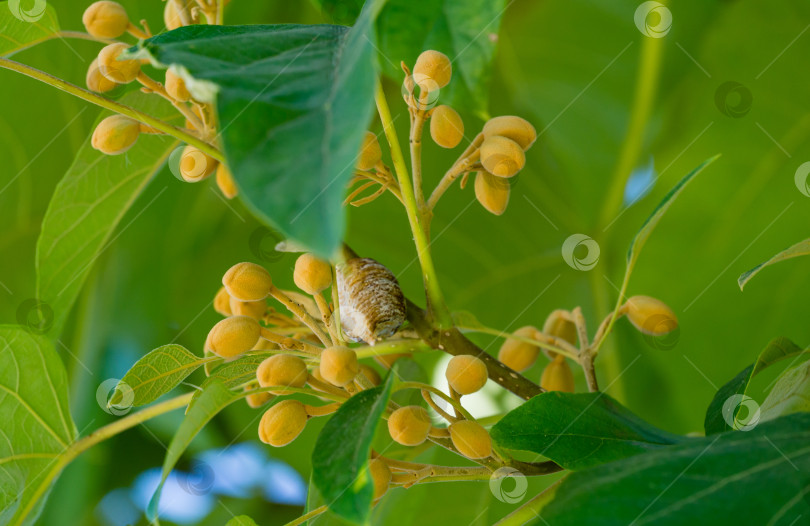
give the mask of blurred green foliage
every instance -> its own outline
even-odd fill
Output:
[[[808,235],[808,199],[794,185],[795,169],[810,157],[806,56],[810,53],[810,6],[797,0],[772,5],[752,0],[672,4],[673,26],[661,45],[658,86],[632,166],[646,166],[652,156],[657,177],[651,192],[607,224],[599,219],[621,155],[632,111],[642,50],[651,43],[634,26],[635,1],[526,1],[512,2],[504,14],[493,67],[490,114],[520,114],[535,124],[540,136],[513,191],[509,210],[499,219],[475,204],[471,189],[449,191],[436,210],[433,250],[451,309],[473,311],[485,325],[506,329],[540,324],[551,309],[582,306],[594,329],[613,301],[623,273],[626,248],[644,219],[677,179],[711,155],[723,154],[675,203],[643,251],[630,284],[629,294],[650,294],[666,301],[681,319],[679,345],[667,351],[653,349],[623,320],[596,363],[603,389],[662,430],[682,433],[700,430],[706,408],[716,389],[745,367],[774,336],[785,335],[803,347],[810,339],[801,299],[810,286],[806,260],[789,261],[760,276],[740,293],[736,276]],[[212,189],[213,182],[185,185],[164,169],[123,219],[114,243],[101,255],[57,345],[70,375],[72,412],[79,431],[85,433],[112,420],[96,403],[96,387],[107,378],[120,378],[136,359],[155,347],[175,341],[200,354],[207,331],[218,318],[210,304],[224,270],[239,260],[261,261],[250,238],[260,226],[239,202],[225,204]],[[33,80],[0,69],[0,158],[4,163],[0,186],[0,321],[15,323],[19,305],[34,295],[34,246],[49,199],[100,110]],[[55,485],[41,524],[97,524],[94,508],[108,490],[128,486],[144,468],[158,466],[181,416],[178,412],[139,427],[93,449],[68,468]],[[348,241],[358,253],[379,259],[395,272],[409,297],[422,298],[419,272],[404,212],[392,196],[349,212]],[[484,482],[439,485],[394,491],[381,505],[405,521],[429,514],[440,520],[488,525],[515,507],[496,501]],[[99,45],[78,40],[55,40],[16,55],[16,59],[81,85]],[[227,23],[330,22],[312,3],[234,0],[227,10]],[[191,452],[254,438],[258,412],[234,403],[192,443]],[[205,524],[222,524],[232,514],[247,513],[263,524],[282,524],[301,510],[252,500],[224,499]],[[602,257],[594,270],[583,272],[567,267],[559,252],[564,239],[581,232],[599,241]],[[287,461],[308,479],[310,453],[322,423],[314,420],[294,444],[268,454]],[[727,81],[739,82],[751,95],[750,109],[736,118],[720,111],[716,90]],[[147,19],[155,31],[162,26],[162,2],[123,0],[132,20]],[[435,184],[455,155],[425,143],[426,184]],[[85,2],[52,1],[63,28],[79,30]],[[265,262],[279,285],[290,287],[293,256]],[[402,138],[409,120],[396,84],[387,85]],[[757,400],[776,372],[765,371],[748,393]],[[473,112],[459,107],[470,136],[482,125]],[[497,352],[498,340],[474,337],[489,353]],[[723,98],[728,107],[740,108],[739,90]],[[533,493],[557,477],[529,481]],[[419,358],[428,367],[440,356]],[[538,379],[540,364],[526,374]],[[443,451],[436,462],[452,462]]]

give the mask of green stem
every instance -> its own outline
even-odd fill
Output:
[[[405,340],[393,341],[385,341],[374,346],[360,347],[355,349],[358,359],[371,358],[376,356],[380,356],[394,354],[433,351],[432,347],[420,340],[410,339]]]
[[[559,486],[565,478],[565,477],[555,482],[540,493],[519,507],[519,508],[496,523],[495,526],[520,526],[532,522],[539,517],[542,510],[554,497]]]
[[[46,474],[31,496],[26,505],[18,514],[14,525],[18,526],[23,524],[33,508],[48,489],[52,481],[72,460],[91,447],[124,431],[155,417],[178,408],[188,405],[194,393],[188,393],[154,405],[115,421],[95,431],[73,443],[62,453],[57,457],[57,461]]]
[[[209,156],[224,163],[224,157],[221,152],[205,141],[183,130],[145,113],[82,88],[44,72],[12,60],[0,58],[0,68],[12,70],[40,81],[98,106],[132,118],[146,125],[161,131],[199,149]]]
[[[302,524],[308,520],[317,516],[323,513],[328,509],[327,505],[323,505],[287,523],[285,526],[296,526]]]
[[[639,69],[636,79],[635,90],[629,123],[617,164],[602,209],[599,224],[604,227],[612,222],[622,206],[624,191],[628,179],[637,161],[643,145],[645,129],[651,113],[658,83],[663,45],[663,39],[655,38],[643,38]]]
[[[375,97],[376,103],[386,137],[390,146],[392,161],[399,184],[417,251],[418,257],[422,271],[431,316],[439,329],[444,329],[452,327],[452,320],[442,294],[430,252],[430,245],[422,221],[421,212],[416,200],[413,186],[411,182],[393,122],[393,119],[381,83],[377,82]]]

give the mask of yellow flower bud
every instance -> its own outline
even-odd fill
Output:
[[[284,354],[278,354],[269,357],[261,362],[256,372],[258,382],[260,386],[265,387],[278,386],[303,387],[306,383],[308,372],[305,362],[300,358],[296,356]],[[286,393],[283,391],[271,391],[277,395]]]
[[[430,133],[432,138],[436,144],[444,148],[454,148],[460,143],[464,136],[464,124],[459,114],[452,107],[445,105],[440,105],[432,110],[430,121]]]
[[[176,7],[175,0],[167,0],[164,9],[164,23],[168,31],[169,30],[173,30],[183,26],[182,21]],[[181,0],[183,3],[185,0]]]
[[[405,305],[404,296],[393,273],[379,262],[369,258],[353,258],[337,266],[337,285],[339,298],[341,323],[347,336],[354,341],[364,341],[372,345],[378,341],[393,335],[405,320]]]
[[[267,304],[265,300],[262,300],[246,302],[241,301],[234,298],[230,298],[229,303],[232,315],[248,316],[257,320],[258,322],[262,320],[267,310]]]
[[[481,171],[476,174],[474,185],[475,194],[476,198],[481,205],[492,214],[500,216],[504,213],[508,205],[511,191],[509,182],[503,178]]]
[[[561,339],[572,345],[576,345],[578,337],[577,329],[575,323],[568,318],[562,310],[556,310],[550,313],[545,322],[543,328],[543,333],[550,336]]]
[[[359,372],[363,374],[374,386],[379,386],[382,380],[380,375],[375,369],[368,365],[364,364],[359,364]]]
[[[673,311],[663,302],[655,298],[648,296],[639,295],[629,298],[621,309],[627,311],[627,316],[631,323],[642,333],[653,336],[660,336],[671,332],[678,328],[678,321]]]
[[[308,417],[304,404],[297,400],[287,399],[275,404],[264,413],[259,423],[259,437],[261,441],[275,447],[280,447],[289,444],[300,435],[307,423]]]
[[[127,13],[123,6],[116,2],[110,1],[99,1],[90,5],[84,12],[82,17],[82,21],[88,33],[97,38],[116,39],[125,33],[130,23]]]
[[[180,159],[179,171],[181,176],[186,182],[195,183],[203,180],[210,176],[216,169],[218,165],[218,161],[207,155],[195,146],[187,145],[183,150]]]
[[[170,70],[166,70],[165,81],[165,87],[166,91],[171,97],[180,102],[186,102],[191,99],[191,95],[183,78],[173,72]]]
[[[490,435],[485,428],[476,422],[467,420],[460,420],[450,425],[449,430],[452,442],[461,454],[470,459],[482,459],[491,456],[492,452],[492,443]]]
[[[512,338],[507,338],[502,345],[498,354],[498,360],[517,372],[522,372],[530,368],[536,361],[540,351],[539,346],[520,340]],[[534,326],[526,326],[520,328],[514,332],[515,335],[527,338],[532,338],[537,330]]]
[[[471,394],[478,391],[485,385],[488,378],[487,368],[484,362],[480,359],[472,355],[459,355],[453,357],[449,362],[446,369],[445,375],[451,388],[460,394],[465,395]]]
[[[105,93],[114,89],[117,85],[116,83],[103,76],[100,71],[98,65],[98,59],[95,58],[88,69],[86,77],[86,85],[89,90],[98,93]]]
[[[140,123],[128,117],[121,115],[113,115],[102,120],[95,129],[91,139],[91,144],[93,148],[109,155],[117,155],[125,152],[133,146],[137,140],[140,134]]]
[[[254,408],[254,409],[260,407],[275,397],[269,392],[261,392],[247,395],[245,399],[249,407]],[[254,390],[258,388],[258,383],[252,382],[244,387],[244,391],[249,391]]]
[[[378,458],[369,460],[368,469],[371,476],[374,488],[373,500],[376,500],[383,496],[388,490],[392,476],[390,469],[384,461]]]
[[[448,57],[444,54],[435,50],[427,50],[420,54],[414,66],[413,73],[414,80],[417,84],[431,90],[430,84],[435,83],[436,87],[442,88],[448,85],[452,76],[452,65]]]
[[[388,420],[388,430],[393,440],[400,444],[408,446],[416,446],[422,444],[427,438],[432,427],[428,413],[423,407],[413,405],[397,408],[390,416]]]
[[[484,124],[483,131],[484,137],[489,138],[493,136],[500,136],[508,138],[518,143],[524,151],[529,149],[536,139],[537,135],[534,127],[529,122],[522,118],[515,116],[500,116],[491,119]]]
[[[139,74],[141,66],[139,60],[119,60],[118,57],[131,46],[124,43],[115,43],[106,46],[99,52],[98,59],[98,67],[101,74],[109,80],[121,84],[125,84],[133,81]]]
[[[224,319],[217,323],[211,330],[208,336],[207,345],[210,351],[227,360],[231,360],[252,349],[260,338],[261,327],[255,319],[245,316],[233,316]]]
[[[216,312],[226,317],[231,316],[233,313],[231,309],[230,304],[231,299],[224,287],[220,287],[214,299],[213,305]]]
[[[322,377],[328,382],[336,386],[341,387],[345,386],[352,382],[359,371],[359,366],[356,353],[350,348],[337,346],[335,347],[329,347],[323,350],[320,356],[320,362],[319,371]]]
[[[382,152],[379,143],[375,134],[366,130],[357,161],[356,166],[359,170],[363,170],[365,171],[373,169],[382,157]]]
[[[564,356],[558,354],[554,359],[549,362],[544,369],[541,377],[540,386],[549,391],[558,391],[572,393],[575,391],[575,384],[572,371]]]
[[[238,193],[238,189],[230,171],[224,163],[219,163],[216,172],[216,183],[223,195],[228,199],[233,199]]]
[[[331,265],[309,253],[304,253],[296,261],[294,269],[294,282],[298,288],[311,295],[318,294],[330,286],[332,281]]]
[[[505,137],[499,136],[492,136],[484,140],[480,148],[481,163],[486,170],[493,175],[500,177],[511,177],[518,173],[525,165],[525,153],[518,143]]]
[[[235,265],[228,270],[223,277],[222,282],[230,296],[238,299],[242,301],[255,301],[264,300],[270,293],[273,287],[271,276],[267,270],[259,265],[247,262],[243,262]]]
[[[576,326],[574,322],[567,318],[570,316],[562,310],[557,309],[551,312],[544,322],[543,331],[544,334],[563,340],[572,345],[576,346],[578,339],[578,334]],[[558,355],[553,351],[544,348],[543,351],[549,359],[553,359]]]

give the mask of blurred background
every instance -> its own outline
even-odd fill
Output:
[[[671,4],[671,26],[665,38],[646,38],[633,20],[639,1],[514,0],[504,14],[493,66],[489,113],[522,115],[537,127],[539,138],[513,187],[509,208],[501,218],[490,215],[475,201],[472,188],[449,190],[436,211],[433,248],[442,286],[452,310],[473,312],[484,325],[506,330],[541,324],[552,309],[582,306],[593,330],[615,301],[630,240],[657,203],[681,177],[711,155],[723,154],[682,193],[644,249],[630,283],[629,293],[653,295],[670,304],[680,319],[680,334],[664,345],[648,342],[622,320],[596,363],[601,387],[645,419],[671,432],[701,431],[705,410],[716,389],[749,364],[772,337],[787,336],[801,346],[810,343],[810,326],[802,306],[810,284],[810,260],[794,260],[766,270],[741,293],[736,276],[807,236],[810,214],[808,186],[794,180],[798,167],[810,159],[810,69],[810,6],[805,2],[712,1]],[[69,371],[72,414],[83,434],[114,420],[97,403],[97,388],[108,378],[120,378],[137,359],[155,347],[174,341],[200,354],[208,329],[219,319],[210,304],[224,271],[239,260],[264,263],[281,286],[292,287],[293,255],[276,256],[271,249],[280,236],[258,224],[237,200],[226,205],[211,189],[215,183],[183,184],[164,169],[122,220],[114,242],[98,260],[57,346]],[[92,130],[99,109],[33,80],[0,69],[0,225],[0,321],[14,324],[21,304],[35,294],[34,253],[39,228],[53,189]],[[277,450],[257,442],[256,427],[261,412],[236,403],[217,417],[195,440],[163,494],[164,524],[222,524],[234,514],[248,513],[261,524],[282,524],[301,514],[306,499],[312,446],[324,419],[315,419],[296,442]],[[166,447],[183,414],[175,412],[135,428],[85,453],[61,475],[39,522],[67,526],[145,524],[141,511],[154,488]],[[398,523],[490,524],[519,505],[500,502],[483,482],[429,485],[390,493],[379,507],[381,512],[395,512]],[[420,277],[404,211],[388,194],[370,205],[349,211],[348,241],[359,253],[380,260],[396,274],[409,298],[422,298]],[[91,42],[55,40],[16,55],[16,59],[80,85],[100,46]],[[332,15],[311,2],[233,0],[226,13],[226,23],[333,22]],[[584,234],[598,243],[600,259],[590,270],[576,270],[561,257],[562,243],[573,234]],[[426,183],[434,185],[457,155],[425,141]],[[473,404],[479,416],[505,411],[517,402],[491,385]],[[155,31],[162,26],[162,2],[121,0],[133,20],[147,19]],[[52,0],[63,29],[82,30],[81,15],[89,1]],[[408,124],[396,82],[386,84],[398,125]],[[416,359],[439,387],[447,387],[433,369],[444,356],[431,353]],[[458,107],[471,138],[484,122],[474,112]],[[501,344],[497,338],[473,334],[472,338],[493,355]],[[757,378],[752,395],[758,401],[776,371]],[[605,208],[606,196],[623,192],[621,209]],[[530,495],[552,480],[530,480]],[[526,374],[538,381],[543,362]],[[436,462],[459,462],[437,453]],[[333,524],[328,515],[313,524]],[[199,384],[202,371],[188,380]]]

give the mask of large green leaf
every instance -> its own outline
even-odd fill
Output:
[[[441,103],[454,105],[461,110],[474,111],[483,116],[487,115],[490,64],[494,55],[496,39],[491,37],[497,34],[500,28],[501,17],[506,7],[506,0],[388,0],[378,19],[381,61],[384,73],[397,82],[402,82],[404,73],[400,67],[401,60],[412,67],[418,55],[426,49],[436,49],[448,55],[453,64],[453,80],[441,93]]]
[[[157,135],[143,135],[127,153],[114,156],[105,155],[92,148],[89,137],[78,152],[70,168],[58,185],[48,207],[37,244],[37,292],[39,300],[53,313],[52,324],[42,328],[52,337],[57,337],[93,264],[116,239],[111,237],[116,227],[145,186],[160,169],[177,143],[173,139]],[[170,121],[180,119],[169,104],[161,98],[134,92],[122,97],[121,102]],[[128,228],[154,201],[149,201],[124,228]],[[105,112],[100,119],[110,114]]]
[[[187,412],[180,426],[174,435],[166,453],[163,465],[162,476],[160,484],[149,502],[146,513],[150,520],[154,520],[158,515],[160,498],[165,481],[180,458],[193,439],[200,431],[213,417],[227,406],[239,398],[239,396],[230,391],[220,382],[213,382],[206,387],[194,403],[190,404]]]
[[[577,393],[548,392],[538,395],[505,416],[491,430],[492,437],[499,445],[512,449],[531,451],[550,459],[567,469],[578,470],[617,460],[681,442],[684,438],[658,429],[639,418],[605,393]]]
[[[745,399],[748,387],[753,377],[766,368],[783,359],[806,352],[786,338],[781,337],[773,340],[763,349],[755,362],[743,370],[734,378],[722,386],[716,393],[707,410],[704,423],[705,433],[709,435],[733,429],[740,429],[742,425],[738,420],[739,416],[743,416],[747,419],[742,424],[744,426],[757,423],[750,419],[759,418],[755,413],[742,415],[739,414],[743,407],[754,409],[747,404]]]
[[[603,526],[708,524],[795,525],[810,514],[810,503],[806,497],[810,488],[810,414],[796,414],[763,424],[748,433],[736,432],[703,438],[573,474],[566,478],[557,490],[554,499],[537,513],[541,517],[534,524],[552,524],[556,526],[592,524],[596,516]]]
[[[60,358],[49,340],[17,326],[0,326],[0,435],[0,524],[33,524],[44,502],[43,495],[48,491],[52,477],[49,473],[57,467],[57,458],[76,438],[77,432],[69,412],[67,375]]]
[[[13,3],[5,2],[0,2],[0,56],[9,56],[18,51],[53,37],[59,30],[59,25],[54,7],[43,2],[33,2],[27,3],[18,1]],[[27,9],[36,11],[30,14],[37,20],[29,21],[25,20],[26,16],[18,10],[24,11]],[[45,9],[43,13],[35,12],[41,7]],[[16,9],[17,17],[12,12],[12,8]]]
[[[179,345],[170,344],[158,348],[148,353],[135,363],[119,382],[109,403],[114,405],[126,400],[128,405],[137,406],[148,404],[171,390],[198,368],[203,365],[204,360]]]
[[[326,424],[319,435],[312,454],[313,481],[331,510],[342,517],[358,523],[364,522],[370,511],[373,494],[373,486],[367,467],[373,436],[382,415],[386,408],[396,374],[391,372],[383,385],[360,392],[345,402]]]
[[[223,147],[244,201],[260,217],[323,256],[332,256],[342,239],[345,221],[342,203],[346,185],[351,178],[364,132],[372,114],[375,77],[375,38],[372,26],[383,0],[369,1],[354,27],[350,30],[342,26],[272,25],[217,27],[211,26],[189,26],[157,36],[140,44],[145,54],[160,64],[181,66],[189,78],[189,87],[196,96],[216,103]]]
[[[741,291],[749,281],[765,267],[793,258],[801,256],[810,255],[810,239],[805,239],[778,253],[768,260],[745,272],[738,277],[738,284]]]

